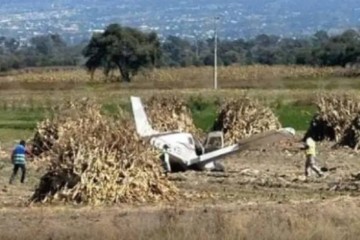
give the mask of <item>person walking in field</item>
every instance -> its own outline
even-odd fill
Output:
[[[306,138],[306,139],[304,148],[306,156],[305,169],[305,176],[308,178],[312,169],[318,176],[318,177],[322,177],[323,175],[322,171],[321,170],[316,164],[316,144],[314,140],[310,137]]]
[[[21,170],[21,183],[24,183],[26,174],[26,155],[31,153],[26,149],[26,142],[23,140],[21,140],[19,144],[17,144],[12,152],[11,156],[12,164],[14,165],[13,172],[10,178],[9,183],[12,184],[16,176],[19,169]]]

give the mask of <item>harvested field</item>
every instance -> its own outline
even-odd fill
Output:
[[[212,88],[212,77],[213,71],[212,67],[189,67],[185,68],[164,68],[141,72],[135,77],[131,83],[118,83],[118,74],[116,71],[109,79],[106,79],[100,70],[96,72],[93,80],[85,69],[77,68],[61,69],[63,68],[33,69],[25,69],[20,71],[16,71],[0,76],[0,90],[22,89],[33,90],[77,90],[85,88],[98,87],[105,81],[109,83],[113,82],[117,82],[114,86],[121,86],[121,88],[132,89],[186,89],[197,88],[195,89]],[[316,88],[325,89],[359,89],[360,83],[357,71],[352,69],[348,69],[339,67],[328,67],[292,66],[269,66],[261,65],[239,66],[235,65],[226,67],[220,65],[218,69],[219,77],[219,88],[226,89],[240,88],[251,89],[307,89],[311,90]]]
[[[258,101],[261,106],[269,107],[283,127],[292,126],[284,123],[303,122],[298,126],[306,126],[315,110],[312,104],[318,93],[347,94],[352,98],[358,95],[359,78],[348,78],[344,69],[330,68],[324,69],[288,67],[255,67],[219,69],[220,90],[201,89],[211,87],[212,72],[210,68],[192,69],[162,69],[147,75],[142,75],[130,84],[102,83],[100,78],[90,82],[87,75],[77,69],[70,70],[68,75],[62,75],[62,70],[42,72],[19,73],[9,76],[1,76],[0,91],[0,192],[0,239],[175,239],[359,239],[360,154],[348,147],[332,148],[333,142],[320,142],[318,146],[319,165],[326,171],[326,177],[304,180],[304,154],[287,145],[243,152],[224,159],[225,173],[197,172],[172,173],[167,176],[159,175],[159,164],[152,153],[148,159],[147,150],[144,146],[129,149],[135,160],[143,155],[154,170],[150,170],[153,182],[176,189],[170,201],[154,198],[141,200],[149,185],[141,181],[149,178],[147,169],[140,171],[134,171],[119,164],[95,164],[80,174],[84,180],[73,192],[67,188],[62,194],[47,196],[45,204],[35,202],[29,206],[28,202],[38,187],[41,178],[54,177],[47,164],[59,161],[48,161],[47,157],[57,160],[66,153],[51,150],[44,160],[28,163],[28,179],[22,186],[18,181],[13,185],[7,185],[12,168],[9,159],[9,152],[15,140],[31,137],[37,121],[45,120],[53,106],[65,101],[91,97],[100,105],[100,113],[105,114],[103,119],[93,112],[89,118],[98,123],[93,125],[88,122],[77,119],[68,119],[61,123],[66,125],[66,137],[61,140],[62,146],[69,146],[69,139],[77,137],[78,133],[84,143],[82,150],[92,153],[90,159],[113,159],[112,155],[94,149],[99,139],[108,138],[113,139],[109,127],[122,136],[114,139],[134,138],[122,130],[124,126],[131,129],[129,125],[118,126],[123,122],[110,122],[119,108],[129,109],[129,95],[141,96],[146,103],[155,95],[159,97],[181,98],[189,102],[194,98],[212,103],[229,98],[238,98],[245,95]],[[128,195],[120,194],[121,184],[115,184],[115,191],[108,190],[112,182],[107,180],[105,187],[90,181],[88,177],[104,177],[101,172],[108,176],[113,169],[115,173],[120,169],[130,176],[140,177],[127,181],[135,185],[128,188]],[[183,119],[185,123],[181,127],[190,131],[199,126],[188,121],[189,111],[181,112],[168,119],[168,128],[178,128],[175,121]],[[79,164],[84,163],[83,159],[68,157],[62,162],[66,168],[79,171]],[[358,117],[356,113],[346,133],[358,139]],[[87,188],[83,195],[83,205],[71,198],[78,188]],[[159,118],[153,123],[162,127],[161,117],[155,113],[160,109],[156,102],[152,115]],[[95,128],[101,130],[101,134],[95,134],[97,140],[90,140],[85,132],[95,132]],[[201,107],[187,106],[198,109],[197,115],[207,114]],[[126,201],[129,196],[138,196],[140,201],[130,197],[134,201]],[[115,199],[117,194],[119,201],[103,201],[104,198]],[[302,139],[304,132],[298,132],[297,141]],[[104,151],[110,150],[103,144],[99,144]],[[169,113],[178,112],[169,106]],[[39,127],[46,129],[50,124],[44,124]],[[58,163],[52,169],[61,169]],[[208,109],[214,110],[215,104]],[[270,115],[263,115],[272,119]]]
[[[190,193],[207,193],[208,197],[194,200],[183,200],[164,205],[143,204],[139,205],[127,205],[121,204],[114,207],[81,208],[70,206],[34,206],[30,208],[21,207],[19,196],[30,196],[33,185],[28,182],[25,187],[18,184],[8,187],[0,193],[0,201],[2,221],[0,228],[2,239],[24,239],[24,237],[35,236],[39,239],[96,239],[100,237],[110,239],[244,239],[274,239],[357,239],[360,202],[358,200],[360,184],[356,172],[360,170],[359,155],[348,149],[330,150],[330,144],[320,144],[319,149],[320,165],[330,170],[325,178],[313,178],[307,181],[303,180],[304,157],[302,153],[280,151],[276,149],[269,149],[264,152],[251,151],[226,159],[224,163],[227,169],[226,173],[213,173],[191,172],[171,174],[169,178],[181,190]],[[4,162],[0,183],[3,187],[7,180],[4,176],[9,174],[10,165]],[[30,167],[31,175],[35,174],[34,169]],[[14,226],[20,231],[12,231]]]
[[[274,203],[217,205],[207,206],[193,206],[187,205],[163,208],[151,209],[147,207],[129,208],[107,208],[74,210],[57,208],[53,209],[26,209],[20,212],[12,210],[3,210],[0,219],[4,223],[0,227],[3,239],[24,239],[24,234],[27,238],[46,239],[171,239],[177,240],[184,239],[235,239],[267,239],[271,240],[286,239],[317,239],[324,240],[357,239],[359,232],[359,200],[345,197],[327,201],[314,201],[279,204]],[[14,226],[19,231],[10,231]]]

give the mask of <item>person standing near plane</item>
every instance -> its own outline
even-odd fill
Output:
[[[321,170],[316,164],[316,144],[314,140],[310,137],[308,137],[307,139],[306,137],[305,145],[303,148],[305,151],[306,158],[305,167],[305,177],[309,177],[310,173],[311,169],[312,170],[319,176],[317,177],[322,177],[323,175],[322,171]]]
[[[166,145],[164,145],[163,148],[164,160],[166,171],[167,173],[171,172],[170,158],[169,151],[168,153],[169,147]]]
[[[26,149],[26,142],[23,140],[21,140],[19,144],[17,144],[12,152],[11,157],[12,164],[14,165],[13,172],[10,178],[9,183],[12,184],[16,176],[19,169],[20,167],[21,171],[21,183],[24,183],[26,174],[26,157],[27,153],[29,156],[30,152]]]

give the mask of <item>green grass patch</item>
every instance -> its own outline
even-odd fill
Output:
[[[340,77],[328,76],[330,77],[312,78],[297,78],[299,79],[294,78],[284,79],[280,80],[280,89],[302,89],[306,90],[315,89],[329,90],[344,89],[360,89],[360,77],[352,78]]]
[[[36,128],[37,122],[31,121],[4,121],[0,121],[0,129],[3,128],[19,129],[19,130],[23,129],[24,130],[32,130]]]
[[[109,115],[116,115],[119,111],[119,107],[121,107],[117,104],[113,103],[106,103],[101,106],[101,110],[104,114]]]
[[[1,111],[0,109],[0,129],[7,129],[28,130],[33,130],[36,126],[38,121],[41,121],[46,115],[46,111],[38,109],[37,110],[21,109],[5,109],[7,110],[2,109]]]
[[[288,104],[273,106],[272,108],[275,114],[279,119],[279,120],[284,127],[292,127],[299,131],[304,131],[308,129],[311,120],[316,111],[316,107],[312,105],[301,105],[294,103],[290,103]]]
[[[206,99],[199,97],[193,97],[189,99],[188,105],[191,111],[194,123],[196,127],[201,129],[204,131],[210,131],[214,123],[217,116],[218,105],[216,100],[210,99]]]
[[[304,131],[308,129],[311,120],[316,111],[316,107],[310,103],[305,101],[301,102],[284,102],[279,100],[274,103],[271,107],[275,114],[279,119],[283,127],[292,127],[299,131]],[[217,116],[218,106],[217,101],[213,99],[207,99],[197,97],[193,98],[190,98],[188,104],[191,110],[194,122],[197,127],[205,131],[210,131],[212,127]]]
[[[5,144],[5,146],[10,147],[14,144],[20,139],[27,139],[33,135],[33,130],[29,130],[8,128],[0,128],[0,141],[1,147],[4,147],[3,145]]]
[[[26,108],[24,109],[9,109],[3,110],[5,109],[0,109],[0,121],[9,121],[13,120],[22,121],[37,121],[43,119],[47,113],[46,111],[41,109],[31,110],[30,110]]]
[[[33,131],[37,123],[45,118],[49,113],[48,111],[41,109],[0,109],[0,141],[5,141],[2,139],[16,139],[21,138],[28,133]],[[282,98],[281,99],[275,100],[271,106],[272,109],[284,127],[292,127],[299,131],[307,130],[312,117],[316,111],[316,107],[305,101],[297,103],[286,101]],[[194,96],[189,98],[187,105],[191,111],[194,123],[196,126],[204,131],[210,131],[216,118],[219,105],[218,99],[214,97],[208,97]],[[129,103],[121,103],[109,102],[102,105],[102,111],[107,115],[119,117],[119,109],[121,109],[127,114],[131,114],[131,107]]]
[[[106,103],[101,105],[101,112],[106,115],[109,116],[113,117],[114,119],[115,120],[128,116],[131,112],[132,114],[131,105],[128,103]]]

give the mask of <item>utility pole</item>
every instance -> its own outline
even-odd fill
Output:
[[[213,78],[214,82],[214,89],[216,90],[218,88],[218,84],[217,75],[218,75],[217,68],[217,51],[218,39],[218,35],[217,30],[218,32],[217,26],[217,22],[219,19],[220,18],[216,16],[215,18],[214,16],[214,74]]]

